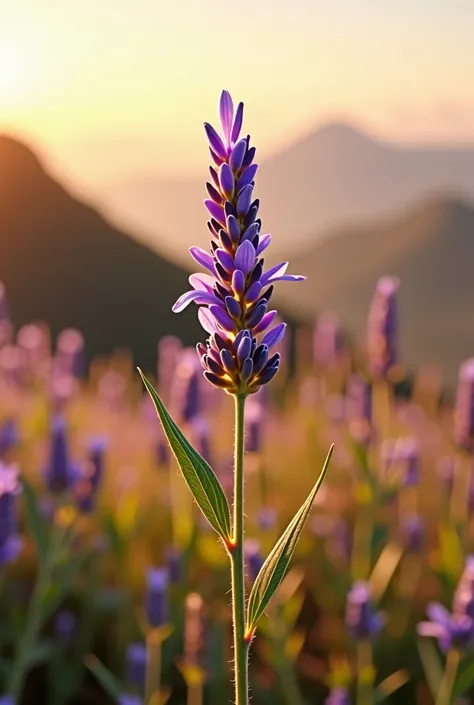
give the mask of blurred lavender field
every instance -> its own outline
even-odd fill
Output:
[[[284,369],[273,389],[253,395],[248,404],[246,460],[247,568],[249,582],[316,478],[330,443],[335,442],[333,461],[291,568],[252,646],[251,691],[255,705],[383,702],[447,703],[467,694],[474,680],[473,639],[474,577],[469,555],[474,552],[474,361],[462,365],[454,407],[445,403],[440,375],[427,366],[408,379],[397,353],[397,279],[383,278],[379,282],[368,312],[365,350],[347,347],[335,315],[322,313],[313,326],[299,329],[283,350]],[[0,545],[1,570],[0,689],[6,703],[108,703],[141,704],[146,680],[151,678],[157,695],[149,702],[193,705],[230,703],[230,617],[226,555],[213,533],[201,519],[177,470],[129,354],[123,351],[85,366],[87,343],[78,329],[64,330],[53,344],[47,325],[31,324],[16,330],[8,315],[7,292],[2,287],[0,303]],[[232,404],[205,383],[195,351],[169,335],[158,342],[155,376],[158,392],[194,444],[215,469],[229,493],[232,485]],[[442,675],[445,659],[456,664],[451,697]]]

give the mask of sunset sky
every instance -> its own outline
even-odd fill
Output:
[[[218,94],[223,86],[247,103],[247,121],[263,155],[325,121],[344,118],[391,139],[434,141],[474,141],[474,53],[472,46],[474,7],[472,0],[245,0],[21,0],[0,0],[0,131],[21,135],[38,144],[74,181],[93,184],[144,172],[167,172],[174,176],[195,174],[207,161],[201,122],[215,118]]]

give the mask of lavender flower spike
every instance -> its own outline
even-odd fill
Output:
[[[375,293],[369,311],[367,330],[367,343],[370,372],[377,377],[384,377],[397,362],[397,293],[400,281],[394,277],[382,277],[377,284]]]
[[[147,576],[146,613],[148,625],[153,628],[161,627],[166,623],[168,616],[167,596],[169,579],[168,573],[166,569],[155,568],[148,571]]]
[[[21,550],[22,542],[18,534],[17,525],[17,496],[20,491],[20,486],[18,480],[18,471],[15,465],[5,465],[0,462],[0,566],[9,563],[15,559]]]
[[[368,640],[373,641],[383,626],[385,621],[383,615],[375,612],[373,607],[369,585],[362,581],[355,582],[348,594],[346,606],[346,623],[355,641]]]
[[[212,237],[209,253],[194,247],[189,250],[194,259],[207,271],[206,275],[196,274],[189,277],[193,289],[180,297],[172,309],[178,313],[193,301],[199,306],[199,319],[203,327],[210,335],[206,345],[199,343],[198,350],[205,376],[210,383],[230,394],[253,394],[276,375],[280,365],[280,354],[271,354],[271,349],[279,343],[285,332],[284,323],[270,330],[276,311],[267,311],[274,284],[280,281],[300,281],[306,277],[286,273],[288,262],[283,262],[264,272],[264,260],[261,255],[270,242],[270,235],[261,233],[261,222],[258,216],[259,202],[253,195],[257,165],[252,163],[256,150],[250,146],[250,138],[239,139],[243,115],[243,103],[239,104],[235,112],[231,95],[226,91],[222,91],[219,109],[223,139],[211,125],[204,123],[210,146],[210,152],[217,168],[210,167],[212,183],[205,184],[210,198],[204,202],[210,216],[208,226]]]
[[[418,633],[422,636],[433,637],[437,639],[440,649],[445,653],[454,647],[464,652],[473,643],[474,633],[474,623],[471,617],[466,614],[450,613],[441,603],[433,602],[428,605],[427,610],[429,621],[419,623],[417,627]]]

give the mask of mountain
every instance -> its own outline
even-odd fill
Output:
[[[15,139],[0,136],[0,280],[4,282],[14,323],[18,326],[34,320],[46,320],[55,335],[64,327],[75,326],[84,333],[89,356],[108,354],[118,347],[126,346],[132,350],[138,363],[149,370],[155,366],[157,340],[164,334],[179,334],[187,344],[195,343],[199,330],[194,310],[177,316],[170,311],[173,301],[188,287],[186,271],[168,261],[109,222],[93,207],[76,199],[51,176],[29,148]]]
[[[416,147],[379,141],[347,124],[331,124],[321,128],[272,157],[263,161],[258,173],[256,192],[261,200],[261,211],[265,231],[274,233],[274,256],[302,248],[333,229],[381,216],[394,215],[422,199],[430,197],[450,197],[474,199],[474,146],[440,147]],[[203,179],[194,181],[164,181],[149,175],[110,185],[101,193],[116,213],[143,231],[152,243],[158,243],[179,260],[186,254],[186,248],[192,244],[202,244],[207,240],[206,215],[204,207],[206,171],[203,167]],[[160,233],[167,236],[166,242],[160,239]]]
[[[291,260],[291,270],[308,275],[308,280],[285,291],[285,303],[289,309],[309,317],[324,309],[330,309],[339,315],[343,326],[363,340],[369,304],[378,278],[384,274],[400,277],[399,302],[400,350],[403,362],[409,367],[417,367],[428,362],[442,367],[449,384],[455,380],[459,362],[474,355],[474,208],[459,200],[440,199],[429,201],[395,219],[386,219],[374,225],[341,231]]]

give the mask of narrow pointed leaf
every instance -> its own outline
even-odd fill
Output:
[[[187,440],[167,411],[163,403],[155,390],[140,370],[139,371],[144,384],[154,403],[159,418],[184,478],[199,507],[213,528],[227,542],[231,536],[230,519],[230,512],[226,496],[218,479],[209,465],[197,452]]]
[[[116,702],[118,701],[123,691],[123,688],[120,682],[107,668],[95,655],[90,654],[85,657],[84,662],[85,665],[94,676],[100,685],[109,696]]]
[[[264,612],[272,596],[275,592],[283,579],[287,571],[298,540],[311,510],[314,499],[324,479],[334,447],[331,446],[319,477],[311,492],[288,526],[267,558],[258,575],[252,588],[249,599],[246,631],[250,635],[254,630],[258,621]]]
[[[36,545],[38,561],[42,565],[46,560],[49,548],[49,544],[48,527],[46,521],[43,516],[39,504],[38,497],[34,488],[24,476],[21,479],[26,508],[26,516],[29,530],[34,539]]]

